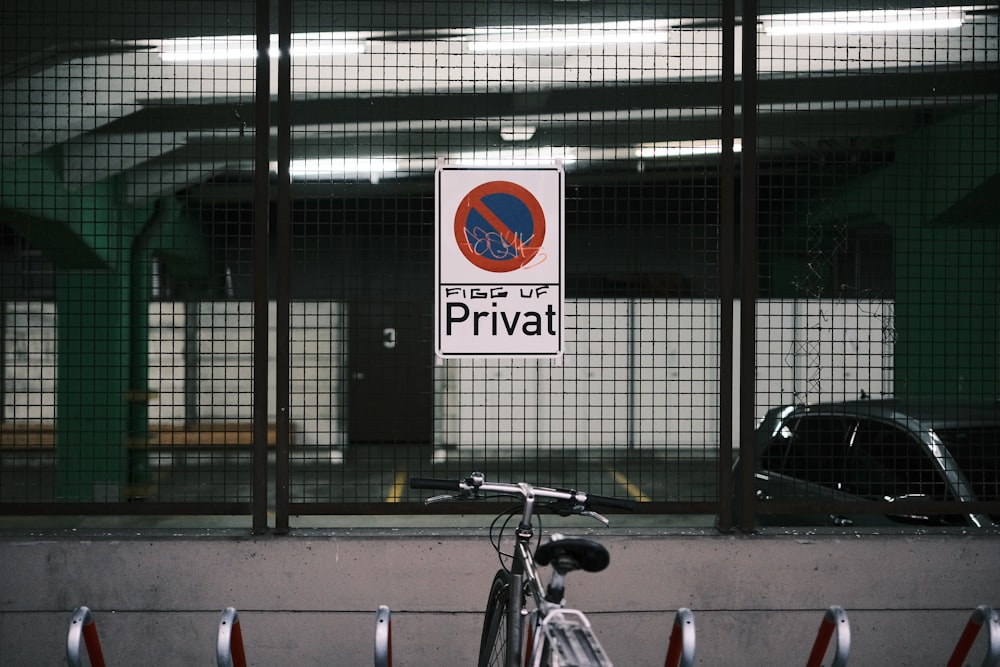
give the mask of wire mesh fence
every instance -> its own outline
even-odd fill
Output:
[[[140,14],[37,7],[18,1],[3,8],[0,213],[2,374],[0,513],[217,513],[303,515],[414,511],[420,499],[405,487],[408,476],[457,477],[472,473],[634,497],[647,512],[731,516],[843,524],[857,519],[985,523],[996,512],[997,230],[994,218],[998,164],[998,14],[994,5],[818,13],[802,6],[746,7],[746,17],[711,3],[464,3],[445,0],[397,5],[248,0],[181,7],[154,1]],[[437,246],[455,233],[457,214],[443,211],[436,173],[466,167],[487,185],[551,164],[561,171],[557,246],[531,247],[535,263],[563,261],[559,279],[531,282],[532,291],[558,292],[549,320],[512,320],[492,282],[462,287],[487,346],[505,335],[559,333],[559,355],[435,355]],[[751,62],[736,57],[740,39],[754,47]],[[755,439],[748,425],[783,405],[767,419]],[[533,242],[524,235],[507,249],[516,254]],[[488,219],[502,239],[505,213]]]

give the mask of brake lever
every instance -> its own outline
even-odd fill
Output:
[[[580,515],[589,517],[597,520],[602,523],[606,526],[609,526],[610,522],[608,518],[592,510],[584,510],[580,512]]]
[[[445,494],[430,497],[424,500],[424,504],[427,505],[435,503],[455,500],[459,498],[459,495]]]
[[[424,504],[427,505],[439,502],[458,500],[474,499],[478,498],[478,494],[473,491],[464,491],[454,494],[444,494],[430,497],[424,500]]]
[[[576,515],[588,517],[596,520],[602,523],[607,527],[610,523],[609,519],[594,510],[587,509],[585,505],[575,503],[571,505],[567,504],[559,504],[553,505],[554,512],[559,515],[565,517]]]

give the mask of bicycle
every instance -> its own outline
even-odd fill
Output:
[[[527,483],[489,483],[482,473],[474,473],[466,479],[457,481],[416,478],[410,480],[410,488],[449,491],[453,493],[427,498],[426,504],[448,500],[475,500],[490,496],[507,496],[521,499],[520,505],[499,514],[490,527],[490,539],[502,562],[491,584],[485,612],[478,662],[478,667],[570,667],[610,667],[612,663],[592,630],[590,622],[581,610],[565,607],[565,576],[574,571],[600,572],[608,566],[610,557],[605,547],[596,541],[553,534],[549,541],[542,543],[541,523],[538,519],[538,546],[532,554],[537,510],[544,508],[562,516],[587,516],[608,525],[610,521],[593,508],[634,509],[635,501],[596,495],[577,490],[535,487]],[[503,553],[501,540],[509,524],[518,513],[520,517],[514,531],[515,542],[513,553]],[[545,585],[537,566],[552,566],[552,579]],[[512,558],[510,568],[505,566],[504,558]]]

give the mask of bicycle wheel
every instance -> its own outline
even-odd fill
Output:
[[[484,619],[478,663],[478,667],[503,667],[507,664],[508,645],[507,647],[508,608],[510,585],[510,574],[504,570],[498,570],[490,587]]]

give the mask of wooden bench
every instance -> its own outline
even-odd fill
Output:
[[[182,424],[160,423],[150,425],[149,437],[140,442],[130,442],[128,447],[155,449],[159,448],[184,449],[230,447],[251,447],[253,442],[253,422],[237,421],[203,421],[195,424]],[[50,422],[21,422],[0,423],[0,451],[42,452],[55,449],[56,439],[55,425]],[[268,447],[275,447],[277,424],[268,422],[266,441]],[[290,436],[293,431],[290,424]]]
[[[19,450],[40,451],[55,449],[55,429],[53,423],[39,422],[5,422],[0,424],[0,450]]]

